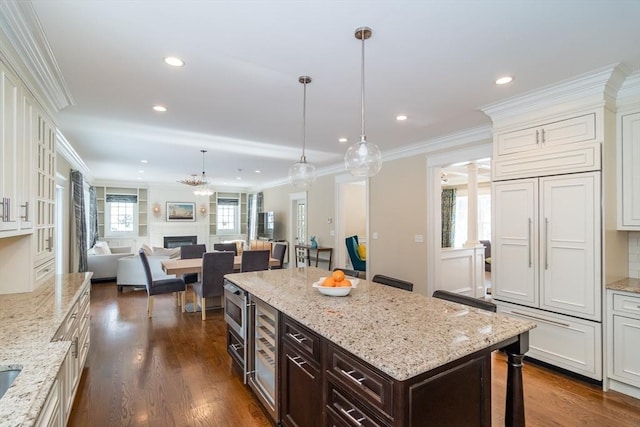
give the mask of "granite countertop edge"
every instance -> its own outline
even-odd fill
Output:
[[[626,278],[607,284],[606,287],[607,290],[611,290],[622,291],[631,293],[640,294],[640,278]]]

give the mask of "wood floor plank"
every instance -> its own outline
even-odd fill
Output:
[[[115,426],[154,427],[167,426],[262,427],[271,425],[255,398],[231,366],[231,360],[226,351],[226,329],[222,310],[207,311],[207,320],[203,322],[199,313],[181,313],[173,295],[155,296],[154,318],[148,319],[146,313],[146,295],[145,291],[118,292],[115,283],[92,284],[91,305],[91,346],[68,426],[89,427]],[[640,427],[640,401],[615,392],[604,393],[599,386],[582,382],[526,362],[524,372],[525,408],[527,426]],[[504,425],[506,358],[500,352],[493,355],[492,406],[492,427]]]

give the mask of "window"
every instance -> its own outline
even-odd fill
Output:
[[[105,233],[107,236],[128,235],[135,234],[137,229],[137,195],[128,195],[106,194],[105,213],[106,226]]]
[[[467,195],[460,195],[460,191],[456,198],[456,207],[455,228],[454,247],[462,247],[467,240],[468,232],[467,228],[468,214],[468,199]],[[478,194],[478,240],[491,240],[491,194]]]
[[[217,201],[217,230],[218,234],[239,234],[239,203],[238,199],[226,198],[219,198]]]

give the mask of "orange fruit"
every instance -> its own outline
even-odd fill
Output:
[[[323,282],[322,286],[329,287],[335,287],[336,285],[335,281],[333,277],[326,277]]]
[[[352,286],[350,281],[348,280],[341,280],[343,281],[335,282],[335,286],[338,287],[350,287]]]
[[[333,272],[332,276],[335,282],[341,282],[345,279],[345,275],[343,271],[341,270],[337,270]]]

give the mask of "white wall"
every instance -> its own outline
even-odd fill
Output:
[[[640,232],[629,232],[628,236],[629,258],[629,278],[636,278],[640,279]]]

